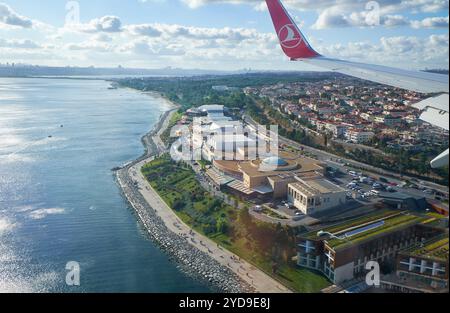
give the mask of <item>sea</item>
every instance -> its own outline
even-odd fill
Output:
[[[166,293],[177,292],[212,292],[207,285],[188,276],[150,240],[122,195],[111,170],[140,156],[144,152],[140,138],[156,124],[161,114],[169,108],[169,104],[161,98],[154,95],[123,88],[111,89],[109,82],[101,80],[40,78],[0,78],[0,292],[38,292],[42,293],[61,292],[93,293],[122,292]]]

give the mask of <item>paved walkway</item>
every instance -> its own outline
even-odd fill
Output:
[[[227,250],[220,247],[214,242],[205,236],[194,231],[182,221],[178,217],[146,180],[141,172],[141,168],[152,159],[147,159],[137,164],[129,169],[129,176],[136,182],[139,189],[144,198],[163,220],[169,230],[183,237],[188,238],[188,242],[200,250],[208,254],[224,266],[229,268],[245,281],[254,287],[257,292],[266,293],[287,293],[291,291],[262,271],[245,261],[240,259],[235,255]]]
[[[264,272],[245,261],[229,251],[217,245],[215,242],[203,235],[194,231],[182,221],[178,217],[174,212],[151,186],[142,174],[141,170],[144,165],[155,158],[152,156],[130,167],[128,170],[129,177],[136,183],[139,190],[143,197],[162,219],[168,229],[182,237],[187,238],[187,242],[198,249],[208,254],[214,259],[224,266],[229,268],[243,280],[255,288],[256,292],[265,293],[288,293],[293,292],[287,288]],[[168,126],[169,122],[175,111],[172,111],[166,118],[159,131],[152,139],[156,145],[160,153],[167,152],[167,148],[162,141],[160,136]]]

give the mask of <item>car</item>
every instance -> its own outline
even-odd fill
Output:
[[[256,205],[253,210],[258,213],[261,213],[263,210],[261,206],[260,205]]]
[[[303,214],[300,212],[296,212],[295,215],[297,216],[301,216]]]
[[[360,177],[360,179],[359,179],[361,183],[368,183],[368,178],[366,177],[362,177],[364,176]]]
[[[382,185],[378,183],[375,183],[372,185],[373,189],[382,189]]]
[[[429,189],[426,189],[422,191],[425,193],[428,194],[433,194],[433,190]]]

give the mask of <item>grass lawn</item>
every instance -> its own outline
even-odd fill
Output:
[[[289,260],[295,253],[295,240],[291,233],[292,229],[283,228],[268,224],[253,221],[246,210],[239,210],[226,204],[222,201],[211,196],[198,182],[193,171],[185,165],[174,163],[167,155],[156,159],[141,170],[152,186],[175,212],[179,218],[199,232],[207,236],[214,241],[265,272],[293,290],[304,293],[318,292],[330,284],[326,278],[320,274],[306,269],[299,268]],[[277,269],[275,274],[271,273],[274,263]]]
[[[172,116],[170,120],[167,129],[160,135],[161,139],[165,144],[169,144],[173,142],[170,141],[174,138],[170,138],[170,134],[171,130],[181,119],[183,115],[179,112],[175,112]]]

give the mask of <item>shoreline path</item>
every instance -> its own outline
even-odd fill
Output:
[[[163,115],[159,125],[159,129],[155,134],[155,130],[143,138],[143,142],[146,147],[147,152],[145,156],[130,164],[122,169],[135,185],[141,196],[162,220],[169,231],[184,239],[186,243],[204,253],[224,267],[231,271],[245,283],[252,287],[256,292],[263,293],[290,293],[292,291],[267,274],[219,245],[207,237],[195,231],[182,221],[151,186],[141,172],[142,167],[153,160],[155,154],[168,152],[167,148],[162,141],[160,137],[161,135],[169,125],[170,119],[177,110],[173,110]],[[152,143],[154,148],[152,154]]]

